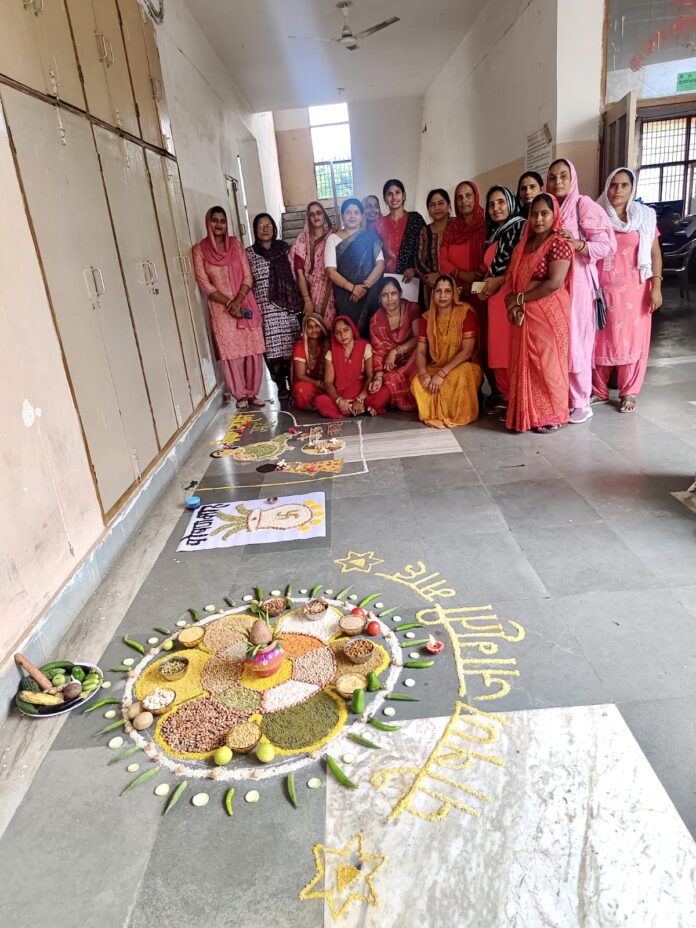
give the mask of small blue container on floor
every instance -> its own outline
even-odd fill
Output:
[[[185,501],[186,508],[189,510],[195,510],[201,505],[201,501],[200,497],[196,496],[189,496]]]

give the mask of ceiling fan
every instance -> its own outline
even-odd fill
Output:
[[[314,41],[339,44],[346,49],[352,51],[360,48],[359,41],[372,35],[400,21],[399,17],[393,16],[369,28],[356,33],[351,27],[348,21],[349,9],[353,4],[352,0],[340,0],[335,6],[343,13],[344,21],[340,36],[333,39],[322,39],[306,36],[287,36],[292,39],[308,39]]]

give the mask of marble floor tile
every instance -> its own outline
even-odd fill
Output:
[[[563,479],[550,479],[542,481],[519,481],[506,484],[492,486],[490,491],[492,497],[500,508],[505,519],[511,528],[530,526],[557,526],[571,524],[595,523],[600,521],[600,515]]]
[[[450,729],[446,744],[440,741],[448,719],[422,719],[406,723],[398,733],[378,738],[382,751],[360,750],[350,774],[361,791],[355,794],[329,779],[325,846],[332,851],[347,849],[355,835],[361,835],[366,859],[361,866],[353,855],[327,855],[323,925],[368,928],[398,925],[402,928],[438,928],[456,924],[458,928],[541,928],[545,926],[596,928],[689,928],[696,920],[696,845],[615,706],[596,706],[518,712],[484,720],[486,727],[472,727],[469,715]],[[314,860],[306,853],[307,878],[314,873]],[[378,903],[348,899],[351,893]],[[346,905],[340,922],[333,913]],[[317,906],[323,901],[310,898],[306,904]],[[338,869],[355,865],[356,873]],[[427,768],[422,767],[438,745]]]

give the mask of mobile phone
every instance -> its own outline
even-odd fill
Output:
[[[472,294],[476,294],[480,292],[484,289],[485,283],[484,281],[474,281],[471,285],[471,290]]]
[[[243,319],[244,318],[250,319],[254,316],[253,315],[252,311],[248,309],[242,309],[241,315]]]

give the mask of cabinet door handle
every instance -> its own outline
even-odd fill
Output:
[[[108,57],[108,53],[106,45],[106,41],[104,35],[100,33],[95,33],[96,43],[97,41],[98,57],[99,62],[106,62]]]
[[[104,39],[107,50],[107,54],[106,61],[107,66],[114,64],[115,58],[112,44],[110,39],[105,36]]]
[[[149,265],[148,261],[141,262],[141,266],[143,270],[143,281],[144,285],[148,286],[152,284],[152,282]]]
[[[185,256],[187,267],[187,273],[191,273],[193,269],[192,266],[192,261],[189,255]]]
[[[148,261],[147,263],[151,270],[151,283],[155,286],[158,282],[158,275],[157,271],[156,266],[154,262]]]
[[[103,275],[101,269],[91,265],[91,271],[94,283],[96,296],[98,298],[105,294],[105,287]]]
[[[33,0],[33,7],[35,14],[41,13],[44,9],[44,0]]]

